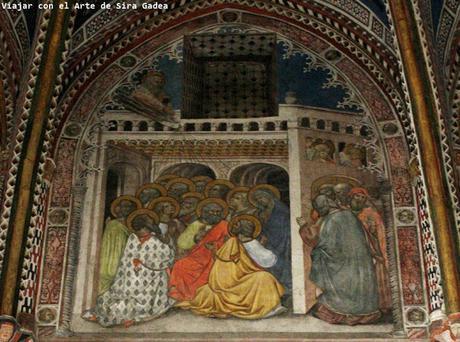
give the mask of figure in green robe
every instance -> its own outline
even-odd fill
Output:
[[[320,290],[320,294],[317,305],[312,314],[330,323],[351,325],[372,323],[379,319],[381,315],[378,305],[377,279],[371,251],[367,242],[363,225],[353,213],[347,209],[332,208],[329,199],[323,195],[319,195],[314,199],[313,206],[320,216],[320,229],[316,244],[311,254],[312,264],[310,278]]]
[[[188,225],[183,233],[179,237],[177,241],[178,248],[180,253],[183,254],[191,250],[202,236],[214,226],[212,225],[208,225],[199,220],[197,220],[192,223]]]
[[[178,254],[181,257],[187,254],[196,244],[200,242],[203,238],[215,225],[214,221],[220,218],[219,214],[223,207],[225,207],[225,216],[229,215],[225,201],[215,199],[214,201],[219,203],[206,203],[211,201],[209,199],[201,201],[196,210],[199,215],[199,219],[198,219],[187,226],[185,230],[180,234],[177,240]],[[203,206],[204,202],[208,205]],[[202,208],[204,212],[201,212]]]
[[[120,260],[127,242],[130,232],[126,225],[126,220],[130,213],[141,207],[139,200],[132,196],[121,196],[112,203],[112,213],[116,218],[108,221],[104,230],[100,252],[99,281],[98,295],[100,295],[107,291],[111,286],[116,274]]]

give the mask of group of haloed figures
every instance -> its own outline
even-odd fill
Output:
[[[288,207],[281,201],[279,190],[270,184],[261,184],[250,187],[237,186],[227,180],[200,176],[188,178],[171,175],[164,175],[138,189],[136,196],[124,195],[117,198],[111,204],[112,219],[107,220],[102,239],[99,256],[98,294],[95,306],[82,314],[84,318],[106,327],[116,325],[128,326],[159,317],[173,307],[189,310],[199,315],[218,318],[233,317],[253,320],[275,316],[287,311],[292,301],[290,214]],[[366,227],[363,222],[379,219],[378,213],[374,211],[361,219],[358,212],[352,210],[350,202],[340,204],[333,188],[323,187],[313,202],[311,220],[297,219],[301,227],[300,233],[305,243],[313,247],[311,279],[318,287],[318,302],[312,311],[314,315],[332,323],[358,324],[372,322],[380,317],[376,261],[385,262],[376,236],[375,225]],[[347,192],[348,199],[360,193],[366,202],[367,190],[358,187]]]
[[[103,326],[124,325],[128,327],[135,323],[157,318],[174,306],[208,317],[223,317],[233,316],[245,319],[258,319],[273,316],[286,311],[291,301],[291,253],[289,208],[280,200],[279,189],[268,184],[259,184],[251,188],[238,186],[227,180],[221,179],[214,180],[206,176],[187,178],[167,174],[138,189],[136,196],[124,195],[117,198],[111,204],[112,219],[107,220],[100,249],[98,294],[95,307],[83,313],[83,318],[97,322]]]

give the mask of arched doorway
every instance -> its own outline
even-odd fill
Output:
[[[105,203],[104,218],[110,217],[110,205],[118,196],[125,194],[134,195],[137,188],[141,185],[142,179],[141,172],[133,165],[129,163],[116,163],[108,168],[105,190]]]
[[[258,184],[269,184],[279,189],[281,196],[281,201],[289,206],[289,176],[286,170],[279,166],[273,164],[261,163],[253,163],[251,164],[243,165],[236,168],[230,175],[230,181],[241,186],[252,186]]]

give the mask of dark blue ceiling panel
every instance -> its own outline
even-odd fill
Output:
[[[436,32],[438,27],[440,16],[442,11],[443,3],[444,5],[444,0],[431,0],[432,14],[433,25]]]
[[[359,0],[372,11],[384,24],[388,25],[388,19],[384,2],[384,0]]]

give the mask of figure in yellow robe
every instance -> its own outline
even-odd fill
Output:
[[[112,284],[116,274],[120,260],[123,254],[130,232],[126,225],[126,219],[129,214],[142,206],[139,200],[132,196],[126,195],[125,196],[121,196],[114,200],[111,210],[116,219],[109,220],[106,224],[102,239],[100,251],[99,278],[98,295],[102,294],[108,290]]]
[[[99,287],[98,294],[101,294],[107,291],[110,287],[116,274],[120,259],[122,255],[127,242],[127,240],[130,234],[126,226],[117,220],[110,220],[106,225],[102,241],[100,259],[100,267],[99,272],[100,276],[99,281]]]
[[[198,314],[213,317],[223,318],[233,316],[245,319],[258,319],[271,316],[286,310],[281,304],[280,299],[284,293],[284,288],[271,273],[264,271],[263,267],[270,267],[277,262],[276,255],[266,249],[254,237],[253,239],[253,228],[251,234],[238,234],[238,237],[231,237],[215,254],[215,261],[209,276],[208,283],[197,290],[195,297],[189,301],[182,302],[176,305],[185,309],[189,309]],[[241,215],[233,220],[243,217],[254,217],[249,215]],[[258,261],[261,265],[256,264],[254,260]]]

